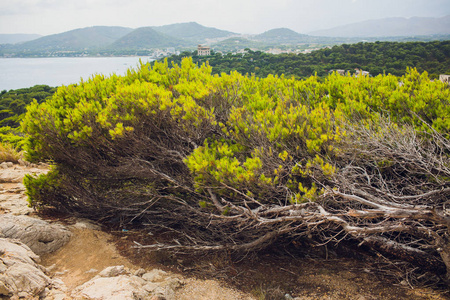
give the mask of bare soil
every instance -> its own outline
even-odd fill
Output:
[[[56,252],[41,256],[42,264],[48,268],[61,279],[70,290],[91,279],[101,271],[109,266],[123,265],[129,268],[135,267],[127,259],[119,254],[111,240],[111,236],[104,232],[96,230],[71,227],[70,229],[73,235],[70,241],[61,249]]]
[[[367,255],[356,252],[351,253],[351,257],[344,257],[330,249],[325,253],[324,249],[318,249],[316,254],[313,249],[295,252],[299,245],[268,249],[262,252],[249,254],[245,257],[234,257],[227,253],[220,253],[198,256],[149,252],[132,248],[134,240],[141,242],[151,239],[139,237],[140,233],[125,232],[127,233],[116,232],[116,248],[134,264],[139,266],[165,268],[170,271],[179,273],[186,277],[214,280],[252,295],[258,299],[290,299],[289,297],[308,300],[313,299],[332,299],[387,300],[410,299],[416,300],[433,299],[450,299],[448,291],[444,290],[435,290],[424,287],[411,287],[407,280],[401,280],[401,272],[393,277],[393,272],[388,272],[382,275],[384,271],[380,270],[376,260]],[[158,239],[161,237],[152,237]]]

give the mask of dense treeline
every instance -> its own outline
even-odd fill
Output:
[[[21,120],[26,111],[26,106],[35,100],[37,103],[41,103],[54,94],[57,89],[46,85],[37,85],[33,87],[6,91],[7,90],[0,91],[0,148],[2,149],[0,152],[4,153],[6,149],[21,149],[25,141],[24,136],[20,131],[19,126]],[[17,157],[14,159],[9,161],[16,161]]]
[[[234,54],[229,53],[225,55],[219,53],[206,57],[198,57],[196,53],[184,52],[179,55],[170,57],[169,60],[179,64],[184,56],[192,56],[195,63],[208,61],[213,68],[213,74],[229,73],[231,71],[236,70],[242,74],[254,74],[259,77],[265,77],[272,73],[280,76],[283,74],[288,77],[292,76],[303,78],[316,74],[323,77],[331,70],[341,69],[353,71],[357,68],[364,70],[375,76],[382,73],[400,76],[404,74],[407,67],[414,67],[420,72],[427,71],[431,78],[436,78],[440,74],[450,74],[450,41],[435,41],[433,42],[383,42],[348,44],[339,45],[331,48],[323,49],[307,54],[288,54],[274,55],[248,49],[245,54]]]
[[[234,73],[211,76],[212,68],[206,64],[197,67],[190,58],[170,68],[167,62],[143,65],[137,70],[129,70],[125,76],[96,76],[78,84],[59,88],[52,98],[41,104],[31,103],[22,122],[22,128],[30,137],[26,150],[29,159],[53,161],[54,165],[50,172],[39,177],[27,176],[25,182],[31,205],[37,208],[52,207],[69,213],[128,226],[145,225],[152,232],[159,230],[176,234],[173,242],[143,246],[148,248],[190,251],[230,251],[245,253],[282,241],[302,240],[310,244],[331,246],[343,240],[362,246],[385,259],[401,259],[410,283],[414,278],[431,282],[450,279],[449,197],[450,193],[450,87],[439,81],[430,81],[428,74],[410,68],[401,78],[391,75],[350,77],[333,74],[325,79],[313,76],[305,80],[273,76],[258,78]]]
[[[35,98],[38,103],[42,103],[46,99],[53,95],[57,89],[46,85],[37,85],[33,87],[6,91],[7,90],[0,91],[0,126],[18,127],[20,120],[22,116],[26,111],[26,106],[31,103]]]

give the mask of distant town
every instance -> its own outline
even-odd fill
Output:
[[[197,56],[209,56],[213,54],[224,54],[231,53],[232,55],[241,54],[245,54],[247,49],[275,55],[282,54],[307,54],[317,50],[327,48],[331,49],[331,45],[325,45],[307,44],[305,45],[298,45],[294,47],[269,47],[269,49],[251,48],[238,48],[234,50],[226,51],[217,46],[218,50],[209,46],[198,45],[197,49],[191,47],[189,48],[184,47],[180,48],[171,47],[163,48],[116,51],[106,51],[102,50],[98,51],[93,51],[88,49],[82,50],[74,50],[34,51],[30,49],[17,53],[0,53],[0,57],[6,58],[23,57],[95,57],[126,56],[147,56],[153,59],[159,59],[173,55],[179,55],[183,52],[197,50]]]

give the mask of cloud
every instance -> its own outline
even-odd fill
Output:
[[[52,11],[56,12],[61,10],[74,9],[89,8],[88,4],[88,0],[67,0],[63,1],[53,0],[15,0],[13,1],[4,1],[0,2],[0,15],[19,15],[40,14],[46,11]]]
[[[288,0],[163,0],[6,0],[0,1],[0,33],[35,33],[46,34],[57,33],[73,29],[97,25],[118,26],[124,26],[134,28],[145,26],[155,26],[194,21],[206,26],[218,28],[240,33],[260,33],[266,30],[279,27],[287,27],[301,33],[328,28],[360,21],[385,17],[440,16],[450,13],[449,0]]]

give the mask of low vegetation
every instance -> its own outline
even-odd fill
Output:
[[[0,163],[5,162],[10,162],[17,163],[20,161],[18,160],[22,158],[22,153],[11,145],[12,144],[0,142]]]
[[[304,240],[319,245],[346,240],[382,254],[390,260],[399,260],[411,267],[408,276],[432,282],[446,281],[450,270],[449,216],[450,176],[450,90],[447,84],[430,80],[427,74],[409,68],[403,77],[388,75],[351,77],[333,74],[324,79],[314,76],[304,80],[269,75],[265,79],[236,73],[213,75],[210,65],[196,66],[189,57],[179,65],[170,66],[167,62],[143,65],[137,70],[129,70],[126,76],[97,76],[74,85],[59,88],[52,98],[43,103],[32,102],[22,122],[22,129],[30,137],[26,149],[29,160],[49,160],[55,165],[48,174],[37,177],[28,176],[25,181],[31,205],[40,209],[48,207],[106,222],[141,225],[150,230],[172,231],[177,237],[173,242],[139,246],[153,250],[194,251],[198,252],[224,250],[240,253],[258,250],[280,241]]]

